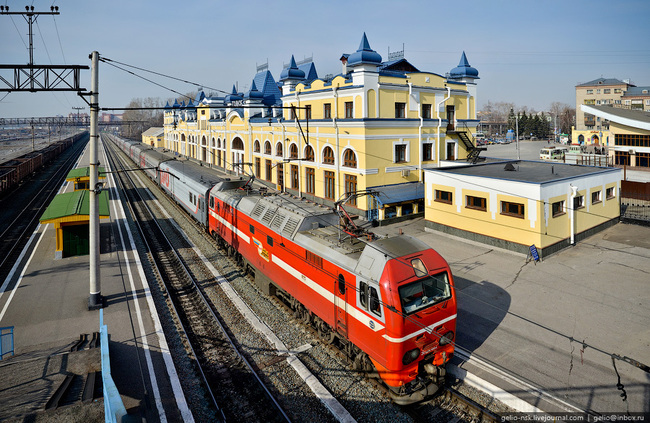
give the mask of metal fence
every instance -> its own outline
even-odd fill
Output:
[[[631,221],[642,223],[650,223],[650,183],[629,181],[622,181],[621,186],[621,219]]]
[[[7,355],[14,356],[14,327],[13,326],[9,327],[0,327],[0,361]]]

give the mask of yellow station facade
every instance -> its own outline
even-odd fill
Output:
[[[164,148],[234,173],[253,173],[257,179],[267,181],[269,186],[293,195],[330,206],[341,200],[346,209],[364,219],[396,219],[424,212],[424,171],[462,160],[476,161],[479,153],[474,138],[478,121],[476,115],[476,82],[479,72],[470,66],[464,52],[458,67],[445,75],[419,70],[398,53],[385,61],[371,48],[365,33],[356,52],[340,56],[341,74],[318,78],[314,62],[295,63],[294,57],[283,69],[277,82],[267,68],[259,67],[247,93],[239,93],[234,86],[231,94],[220,97],[207,97],[202,93],[193,101],[167,106],[164,121]]]

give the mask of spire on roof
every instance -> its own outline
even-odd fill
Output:
[[[449,74],[449,79],[459,79],[468,78],[479,79],[478,74],[478,70],[470,65],[468,61],[467,57],[464,51],[463,52],[458,66],[452,69]]]
[[[305,72],[299,69],[296,63],[294,56],[292,54],[290,62],[289,67],[284,69],[281,73],[279,81],[282,81],[292,79],[296,79],[300,80],[305,79]]]
[[[358,50],[349,56],[347,62],[348,66],[353,66],[357,65],[364,64],[380,65],[382,61],[382,57],[375,51],[370,47],[367,37],[364,31]]]

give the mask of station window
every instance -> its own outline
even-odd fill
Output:
[[[523,219],[525,216],[525,211],[524,204],[504,201],[501,201],[501,214],[504,215],[521,218]]]
[[[584,201],[584,196],[575,196],[573,200],[573,209],[576,210],[584,207],[585,206]]]
[[[476,210],[485,211],[487,210],[486,205],[486,198],[481,197],[471,196],[467,195],[469,196],[466,196],[466,208],[474,209]]]
[[[431,104],[422,104],[422,118],[427,119],[431,119],[432,115],[431,114]]]
[[[606,189],[606,195],[607,199],[611,199],[615,197],[615,194],[614,187],[611,187]]]
[[[353,102],[345,102],[345,118],[352,118],[354,117],[353,112]]]
[[[565,214],[565,202],[564,200],[552,203],[552,215],[553,217],[557,217]]]
[[[453,200],[452,192],[440,190],[435,190],[435,201],[450,204],[452,204],[452,198]]]
[[[400,102],[396,102],[395,105],[395,118],[405,118],[405,109],[406,103]]]
[[[432,149],[433,144],[431,143],[424,143],[422,146],[423,151],[422,152],[422,157],[423,161],[428,161],[433,160],[433,147]]]
[[[599,191],[592,192],[592,204],[600,203],[602,200],[602,191],[599,190]]]
[[[404,144],[396,144],[395,147],[394,162],[396,163],[405,162],[407,161],[406,152],[406,147],[408,147]]]
[[[325,103],[324,106],[324,119],[331,119],[331,103]]]

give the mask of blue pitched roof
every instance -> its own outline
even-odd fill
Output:
[[[253,80],[258,90],[262,93],[264,98],[263,103],[267,105],[271,105],[281,103],[281,91],[273,77],[270,71],[266,70],[256,74]]]
[[[308,62],[298,66],[299,69],[304,72],[306,81],[310,82],[315,80],[318,79],[318,75],[316,71],[315,64],[312,62]]]

